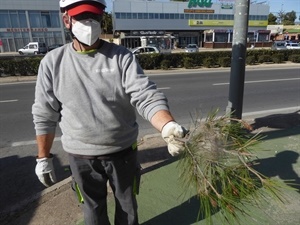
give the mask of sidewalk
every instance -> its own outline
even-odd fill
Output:
[[[179,169],[177,166],[178,161],[170,156],[167,151],[166,146],[159,133],[145,137],[139,144],[139,157],[143,170],[140,193],[137,197],[139,208],[139,220],[141,225],[204,225],[206,220],[201,220],[196,222],[199,204],[195,196],[183,195],[184,191],[178,179]],[[257,154],[261,160],[261,164],[260,171],[273,179],[279,179],[282,181],[289,179],[293,179],[296,184],[300,185],[300,162],[299,156],[300,152],[300,114],[293,109],[274,113],[258,112],[252,115],[248,115],[242,118],[253,124],[257,131],[261,131],[266,137],[262,143],[258,146],[260,150]],[[70,177],[40,193],[26,206],[22,212],[8,219],[6,224],[15,225],[23,224],[30,225],[52,225],[56,224],[63,225],[84,225],[83,218],[80,208],[75,196],[70,187]],[[256,207],[249,207],[249,212],[255,220],[245,219],[241,225],[298,225],[300,220],[300,186],[295,190],[285,189],[285,194],[288,201],[281,205],[271,200],[268,204],[262,205],[260,209]],[[113,220],[114,207],[112,195],[111,193],[108,198],[109,204],[109,215],[112,222]],[[214,225],[224,225],[217,219],[218,213],[212,217],[215,219]]]

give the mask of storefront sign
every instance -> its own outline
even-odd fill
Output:
[[[221,8],[224,9],[233,9],[233,5],[225,4],[221,4]]]
[[[190,25],[188,26],[233,26],[234,24],[234,20],[189,20],[188,24]],[[268,21],[249,21],[249,26],[261,26],[266,27],[268,25]]]
[[[214,10],[204,9],[184,9],[184,13],[214,13],[215,11]]]
[[[210,0],[189,0],[188,7],[189,8],[194,8],[198,6],[203,8],[204,7],[210,8],[212,5],[212,1]]]
[[[46,28],[7,28],[6,31],[9,32],[27,32],[31,31],[32,32],[46,32],[49,30]]]
[[[165,33],[165,31],[131,31],[131,36],[157,36],[164,35]]]

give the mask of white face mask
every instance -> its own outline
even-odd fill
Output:
[[[76,38],[81,42],[89,46],[90,46],[96,42],[101,32],[101,26],[99,22],[95,20],[91,19],[87,19],[85,20],[76,21],[72,27],[72,31]]]

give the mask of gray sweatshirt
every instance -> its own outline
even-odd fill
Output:
[[[138,134],[138,125],[136,121],[135,108],[142,117],[149,121],[158,110],[168,110],[167,100],[164,94],[157,90],[156,85],[145,76],[134,55],[124,47],[106,42],[95,52],[88,54],[82,54],[75,51],[70,43],[46,54],[40,64],[36,86],[34,103],[32,107],[33,119],[37,136],[54,132],[58,122],[62,132],[62,142],[64,150],[70,153],[84,155],[100,155],[114,153],[130,146],[136,141]]]

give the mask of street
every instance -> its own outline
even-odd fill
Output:
[[[3,203],[0,207],[0,212],[27,198],[27,197],[44,189],[37,179],[34,172],[36,149],[34,138],[35,138],[31,113],[31,107],[33,103],[35,82],[24,82],[26,83],[4,84],[0,84],[0,156],[1,198]],[[157,83],[158,88],[166,94],[169,100],[171,110],[178,122],[187,126],[192,123],[192,119],[204,118],[209,111],[218,107],[221,113],[225,113],[228,99],[229,83],[230,71],[192,72],[184,74],[179,72],[175,74],[159,75],[150,74],[150,78]],[[243,113],[249,113],[257,111],[299,107],[300,103],[300,78],[299,69],[276,69],[270,70],[252,70],[246,72],[246,76]],[[67,155],[62,150],[59,140],[60,132],[58,128],[57,133],[57,138],[52,149],[56,157],[54,162],[56,169],[57,177],[59,181],[69,176]],[[140,137],[149,134],[157,133],[148,122],[139,117],[137,118],[140,125]]]

